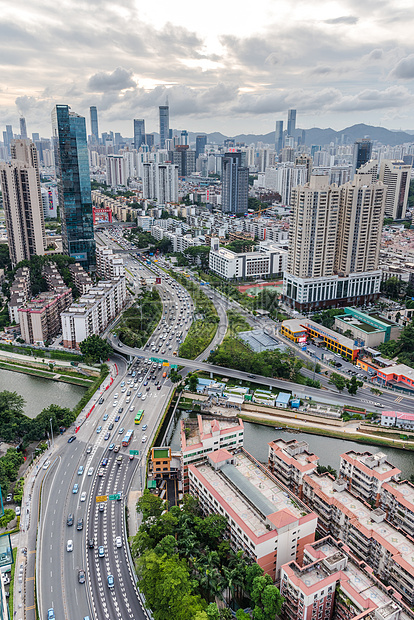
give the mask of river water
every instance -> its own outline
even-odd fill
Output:
[[[388,461],[402,471],[401,478],[407,478],[414,473],[414,452],[366,444],[318,435],[314,435],[305,433],[280,431],[268,426],[244,422],[245,431],[244,438],[244,448],[261,462],[266,463],[268,459],[268,443],[276,438],[303,440],[309,444],[309,451],[319,456],[319,464],[326,466],[330,465],[338,471],[340,460],[340,455],[350,450],[361,452],[368,451],[372,453],[381,451],[387,454]],[[170,443],[173,450],[180,450],[179,423],[176,423]],[[182,414],[183,419],[189,414]],[[197,414],[190,414],[190,418],[194,416]]]
[[[0,391],[7,390],[13,392],[15,391],[25,399],[24,413],[31,418],[35,417],[45,408],[52,404],[54,404],[72,409],[78,402],[85,392],[86,388],[71,384],[51,380],[7,370],[0,369]]]

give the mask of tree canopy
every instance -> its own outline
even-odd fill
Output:
[[[94,334],[89,336],[81,342],[79,346],[81,351],[85,358],[85,360],[94,363],[98,363],[107,360],[112,351],[112,347],[108,344],[106,340],[102,339],[99,335]]]

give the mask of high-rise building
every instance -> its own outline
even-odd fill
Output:
[[[207,135],[203,134],[202,134],[196,136],[196,160],[199,156],[199,155],[204,153],[206,144],[207,144]]]
[[[12,130],[12,125],[6,125],[7,147],[8,145],[10,148],[11,143],[14,138],[13,129]]]
[[[106,184],[112,188],[120,186],[127,186],[127,168],[125,159],[123,155],[110,154],[106,156]]]
[[[95,266],[95,244],[93,226],[91,190],[88,155],[85,118],[71,111],[68,105],[56,105],[52,112],[52,125],[54,146],[56,174],[62,223],[62,238],[63,252],[77,259],[85,269],[89,270]]]
[[[163,106],[159,106],[159,117],[160,139],[160,148],[163,149],[165,148],[165,142],[169,137],[169,108],[168,104]]]
[[[189,141],[188,132],[187,130],[183,130],[181,131],[180,144],[183,145],[189,145]]]
[[[275,150],[278,155],[283,147],[283,120],[278,120],[280,121],[276,121],[275,138]]]
[[[405,218],[407,205],[410,182],[411,166],[402,161],[382,160],[380,165],[379,178],[387,187],[387,191],[385,207],[385,212],[386,216],[391,217],[396,220]]]
[[[98,120],[97,107],[95,106],[91,106],[90,109],[91,134],[93,138],[93,140],[97,145],[99,142],[99,137]]]
[[[134,119],[134,147],[137,151],[141,146],[141,145],[145,143],[145,120],[143,119]]]
[[[294,109],[289,109],[288,111],[287,126],[287,135],[291,137],[294,137],[296,128],[296,110]]]
[[[228,213],[246,213],[248,208],[248,183],[249,171],[248,167],[242,166],[241,163],[242,158],[240,152],[225,153],[222,162],[222,200],[221,207],[223,212]]]
[[[0,177],[3,195],[3,199],[10,255],[13,268],[20,260],[29,259],[35,255],[43,255],[45,247],[45,233],[43,207],[41,192],[37,149],[31,140],[12,140],[11,147],[12,159],[10,163],[0,163]]]
[[[178,174],[180,177],[184,177],[194,173],[196,169],[196,160],[195,151],[189,149],[188,145],[177,145],[174,151],[169,151],[169,160],[174,164],[178,166]]]
[[[295,165],[298,166],[305,166],[306,168],[307,173],[306,178],[306,182],[309,182],[311,177],[312,171],[312,159],[309,155],[303,154],[302,154],[295,158]]]
[[[178,166],[170,163],[157,163],[151,162],[143,164],[143,198],[156,200],[158,204],[174,203],[178,202]]]
[[[371,140],[365,138],[355,141],[353,149],[352,174],[355,174],[358,169],[365,164],[371,159],[372,149],[372,144]]]
[[[150,148],[154,146],[154,135],[152,134],[145,134],[145,141],[146,145]]]
[[[27,139],[27,134],[26,121],[24,117],[21,117],[20,120],[20,138],[23,139]]]
[[[378,268],[380,239],[385,204],[386,188],[381,182],[372,183],[372,174],[361,175],[357,174],[352,181],[340,187],[334,184],[329,185],[329,176],[312,176],[308,184],[293,189],[291,204],[293,211],[289,233],[289,249],[288,268],[284,280],[284,292],[286,301],[292,306],[303,311],[332,306],[352,305],[376,299],[380,291],[381,272]]]

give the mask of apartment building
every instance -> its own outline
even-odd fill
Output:
[[[100,281],[98,285],[92,288],[68,308],[61,316],[63,339],[63,345],[65,348],[78,349],[81,342],[90,335],[95,334],[101,334],[112,320],[117,316],[125,304],[126,298],[126,286],[125,277],[114,280],[107,280]]]
[[[243,550],[249,558],[258,563],[273,580],[279,580],[282,565],[289,561],[302,561],[305,545],[314,541],[317,519],[316,514],[307,508],[301,501],[278,482],[274,476],[248,453],[241,448],[232,455],[227,449],[220,449],[206,455],[203,462],[189,465],[190,494],[197,498],[204,513],[209,514],[213,513],[225,515],[228,520],[227,536],[232,547]]]
[[[98,277],[108,280],[113,280],[125,276],[125,269],[123,259],[118,255],[114,254],[112,249],[106,246],[97,246],[96,253],[96,268]]]
[[[18,324],[20,320],[20,316],[18,312],[19,308],[22,307],[31,294],[30,275],[30,271],[28,267],[23,267],[18,269],[17,269],[13,283],[10,289],[10,300],[8,303],[8,310],[11,323],[15,323]]]
[[[20,329],[22,339],[28,344],[37,344],[42,346],[53,337],[59,334],[61,328],[60,315],[72,303],[72,293],[71,289],[67,288],[63,291],[56,293],[51,291],[42,293],[31,300],[18,309]]]
[[[197,463],[205,459],[205,455],[212,452],[223,448],[232,451],[243,446],[244,432],[243,420],[236,418],[228,417],[216,419],[211,416],[203,415],[198,414],[196,419],[189,418],[180,421],[180,446],[182,457],[182,473],[181,477],[184,487],[184,492],[188,492],[189,487],[188,470],[189,464]]]
[[[93,285],[93,281],[87,273],[82,267],[79,263],[69,265],[69,270],[71,274],[74,283],[78,292],[82,295],[88,292]]]
[[[385,215],[394,219],[404,219],[406,214],[412,166],[403,162],[405,161],[383,159],[380,164],[379,174],[379,178],[387,188],[385,208]]]
[[[319,457],[314,454],[309,452],[309,446],[307,442],[294,440],[286,441],[282,439],[278,439],[269,443],[268,464],[269,471],[283,484],[299,497],[302,499],[303,495],[303,479],[304,475],[315,472],[317,468]]]
[[[381,426],[390,427],[395,427],[400,429],[409,430],[414,430],[414,414],[412,413],[392,411],[381,411]]]
[[[303,501],[318,514],[318,532],[323,535],[330,535],[348,545],[352,552],[367,563],[381,580],[394,588],[410,606],[414,606],[414,542],[401,531],[387,521],[385,512],[379,508],[373,509],[367,504],[346,490],[347,480],[336,480],[328,474],[320,475],[313,473],[304,477],[303,490]]]
[[[376,506],[380,505],[380,500],[382,492],[382,487],[386,483],[399,481],[401,471],[388,462],[386,454],[380,452],[373,454],[367,451],[363,453],[359,453],[354,451],[349,451],[341,455],[340,465],[338,475],[341,480],[346,480],[348,490],[361,499]]]
[[[287,264],[287,252],[276,245],[268,242],[262,242],[258,251],[237,253],[225,248],[219,246],[219,240],[216,236],[211,239],[211,248],[209,256],[209,268],[220,276],[226,279],[237,279],[244,280],[248,278],[261,278],[273,276],[281,274],[285,271]]]
[[[63,279],[54,262],[49,262],[44,265],[42,270],[42,274],[45,278],[49,290],[57,293],[68,289]]]
[[[285,599],[281,616],[285,620],[328,620],[332,618],[336,620],[414,620],[414,615],[391,586],[386,586],[377,579],[372,570],[364,562],[357,559],[346,545],[330,536],[305,546],[303,566],[293,561],[282,566],[280,590]]]
[[[382,484],[379,502],[379,507],[386,512],[387,520],[392,523],[412,538],[414,531],[414,485],[407,481],[392,480]]]

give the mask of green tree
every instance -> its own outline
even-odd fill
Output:
[[[80,349],[86,360],[96,363],[101,362],[107,360],[112,351],[112,347],[103,339],[94,333],[93,335],[89,336],[84,340],[80,344]]]
[[[251,620],[251,616],[245,612],[241,609],[238,609],[236,613],[236,620]]]
[[[357,393],[358,388],[363,386],[363,382],[358,380],[357,380],[355,376],[352,376],[351,380],[347,382],[347,388],[349,393],[353,395]]]
[[[396,277],[392,277],[381,283],[381,289],[384,295],[391,298],[396,298],[403,294],[406,288],[406,284]]]
[[[325,466],[318,464],[317,469],[317,473],[319,474],[328,473],[332,475],[336,478],[337,476],[337,471],[329,465],[327,466]]]
[[[14,519],[15,518],[15,514],[14,510],[13,510],[9,508],[5,509],[4,514],[0,519],[0,526],[4,528],[7,527],[8,523]]]
[[[159,517],[162,513],[165,508],[165,502],[161,498],[156,495],[152,494],[148,489],[145,489],[142,495],[139,499],[137,503],[137,512],[142,513],[144,521],[145,520],[152,516]]]
[[[334,385],[337,389],[338,391],[342,392],[347,386],[347,381],[343,376],[333,372],[330,377],[328,383]]]
[[[265,575],[256,577],[253,582],[253,587],[251,595],[255,605],[253,612],[253,616],[254,620],[274,620],[275,615],[279,615],[284,601],[277,587],[273,585],[273,581],[269,575],[265,574]]]
[[[198,384],[198,375],[195,373],[194,373],[189,376],[188,383],[189,390],[192,392],[195,392]]]
[[[182,380],[182,376],[179,372],[174,369],[171,369],[169,377],[172,383],[177,383]]]

